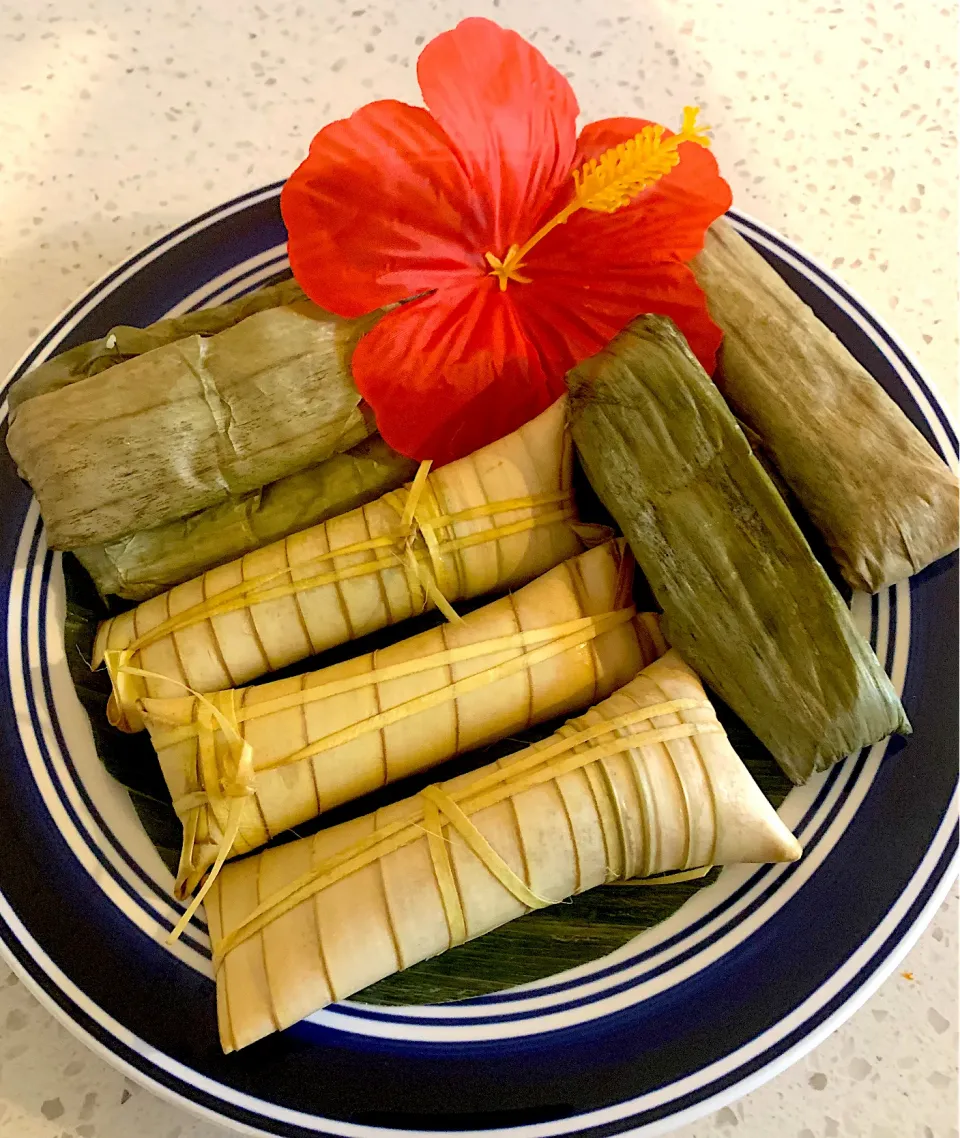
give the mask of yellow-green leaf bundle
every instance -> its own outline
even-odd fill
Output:
[[[160,320],[145,327],[118,324],[98,339],[83,343],[58,354],[29,372],[12,385],[8,393],[10,422],[16,418],[20,405],[37,395],[51,393],[78,381],[98,374],[122,362],[191,335],[211,336],[232,327],[250,315],[273,308],[306,300],[306,296],[295,280],[289,279],[278,283],[261,287],[235,300]]]
[[[216,506],[124,537],[104,545],[80,547],[72,551],[89,572],[102,595],[114,594],[130,600],[145,600],[177,584],[270,543],[366,503],[403,484],[414,476],[418,464],[394,451],[376,434],[345,453],[332,456],[319,464],[241,496],[233,496]]]
[[[372,414],[362,405],[348,366],[354,344],[369,322],[342,320],[304,301],[258,311],[213,336],[188,335],[62,386],[33,384],[38,393],[20,403],[6,439],[11,454],[37,496],[51,548],[64,549],[106,543],[242,495],[352,447],[376,430]]]
[[[891,684],[781,498],[760,465],[722,397],[669,319],[648,315],[632,322],[607,348],[569,372],[571,427],[581,461],[593,488],[619,524],[664,613],[665,636],[762,741],[794,782],[802,783],[814,772],[893,733],[909,733],[909,724]]]
[[[848,584],[871,593],[911,575],[958,547],[958,480],[886,392],[773,269],[725,220],[712,225],[692,269],[705,293],[710,314],[723,331],[716,382],[738,416],[756,433],[800,504],[821,531]]]

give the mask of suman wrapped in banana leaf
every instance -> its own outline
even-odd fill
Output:
[[[371,814],[228,865],[214,883],[205,903],[216,969],[218,1019],[223,1050],[235,1051],[391,974],[483,934],[519,916],[610,881],[710,865],[794,861],[802,854],[799,844],[768,803],[731,746],[695,674],[673,650],[611,696],[543,742]]]
[[[79,547],[73,551],[91,575],[102,595],[115,594],[130,600],[144,600],[201,573],[282,538],[371,501],[414,477],[418,464],[394,451],[376,434],[344,454],[334,455],[321,463],[239,497],[233,497],[206,510],[128,536],[106,545]]]
[[[566,400],[561,399],[525,426],[473,454],[427,474],[423,466],[413,483],[373,502],[249,554],[180,585],[102,624],[95,644],[94,667],[104,661],[114,678],[114,693],[107,710],[114,724],[134,731],[142,726],[136,702],[143,696],[167,698],[183,694],[184,686],[203,693],[241,686],[263,674],[400,621],[435,605],[455,618],[447,603],[515,588],[583,549],[572,485],[573,448],[565,422]]]
[[[667,638],[767,747],[796,784],[848,754],[897,732],[910,731],[904,712],[873,651],[854,626],[849,610],[814,556],[788,509],[751,451],[729,408],[670,320],[649,315],[636,320],[605,349],[569,373],[570,417],[577,451],[593,488],[619,523],[663,611]]]
[[[802,507],[821,531],[846,580],[855,588],[872,592],[909,576],[958,547],[958,480],[894,402],[772,268],[727,222],[720,220],[707,233],[704,249],[692,266],[714,320],[724,331],[716,382],[736,414],[757,433]]]
[[[346,321],[304,301],[260,311],[210,337],[192,334],[116,364],[106,370],[22,401],[7,436],[8,449],[38,498],[50,545],[58,550],[102,544],[245,494],[351,448],[376,430],[371,412],[362,406],[348,367],[354,345],[371,320]]]
[[[103,338],[78,345],[57,355],[26,374],[11,387],[8,393],[9,416],[12,422],[21,404],[38,395],[58,390],[77,381],[97,374],[121,362],[191,335],[211,336],[260,311],[307,299],[297,282],[292,279],[263,287],[230,302],[158,321],[143,328],[126,325],[114,326]]]
[[[446,623],[385,648],[305,675],[203,697],[142,700],[141,709],[185,833],[177,886],[181,895],[191,893],[222,850],[231,857],[253,850],[283,831],[396,780],[605,698],[666,650],[655,615],[637,613],[632,604],[633,560],[620,542],[608,542],[558,566],[512,594],[472,612],[458,624]],[[217,722],[214,706],[228,722]]]

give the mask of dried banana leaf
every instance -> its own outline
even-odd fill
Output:
[[[757,433],[801,505],[824,536],[846,580],[855,588],[872,592],[909,576],[958,547],[958,480],[891,399],[769,265],[727,222],[719,221],[708,231],[704,249],[693,265],[713,318],[725,333],[716,382],[737,415]]]
[[[97,374],[121,362],[190,335],[210,336],[229,328],[257,312],[307,299],[300,286],[292,279],[261,288],[245,296],[221,305],[158,321],[144,328],[123,325],[115,326],[101,339],[81,344],[58,355],[31,371],[14,384],[8,392],[9,412],[11,423],[22,403],[36,396],[58,390],[77,381]]]
[[[22,404],[8,434],[8,448],[38,498],[50,545],[57,550],[99,544],[193,513],[268,484],[354,446],[375,431],[372,415],[362,406],[348,368],[352,348],[370,320],[347,321],[326,313],[307,301],[261,311],[211,337],[193,334],[56,390],[37,395]]]
[[[761,438],[746,424],[737,419],[737,424],[747,440],[756,458],[785,502],[791,506],[795,504],[795,500],[775,465]]]
[[[394,451],[376,434],[344,454],[332,456],[316,466],[291,475],[262,488],[181,519],[177,519],[105,545],[81,547],[73,551],[92,576],[101,595],[115,594],[130,600],[146,600],[168,588],[261,547],[367,503],[413,478],[418,464]]]
[[[848,754],[897,732],[909,733],[909,724],[886,675],[760,464],[720,394],[669,319],[651,316],[638,319],[603,351],[569,374],[571,430],[590,483],[620,525],[664,612],[666,637],[770,750],[796,784]]]

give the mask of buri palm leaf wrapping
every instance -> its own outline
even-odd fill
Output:
[[[217,970],[217,1006],[223,1050],[239,1049],[391,974],[499,926],[531,910],[616,879],[712,864],[795,860],[801,853],[798,843],[777,816],[732,749],[694,673],[671,651],[624,687],[548,739],[514,755],[369,815],[228,866],[213,886],[206,905]]]
[[[519,430],[469,456],[430,473],[420,486],[415,518],[408,518],[412,487],[397,490],[365,506],[294,535],[189,581],[103,624],[97,637],[94,665],[106,660],[117,681],[110,711],[113,723],[134,730],[141,726],[136,704],[141,697],[167,698],[181,695],[185,685],[201,693],[239,687],[259,676],[365,634],[399,622],[445,599],[454,601],[517,587],[583,549],[572,494],[572,447],[565,421],[565,401],[561,400]],[[151,679],[116,671],[124,664],[157,674]]]
[[[666,650],[655,615],[636,613],[630,602],[634,562],[622,552],[622,542],[609,542],[561,564],[509,596],[477,609],[457,624],[444,624],[378,651],[300,676],[210,697],[235,727],[228,735],[213,717],[209,701],[193,697],[142,700],[141,709],[186,835],[178,887],[190,894],[222,849],[239,793],[246,793],[229,856],[248,852],[281,832],[384,785],[603,699]],[[239,744],[249,745],[249,768],[241,773]]]

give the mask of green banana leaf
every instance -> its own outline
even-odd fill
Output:
[[[89,368],[93,373],[62,384],[34,380],[34,393],[20,402],[7,437],[7,447],[38,499],[52,549],[67,549],[108,543],[251,492],[355,446],[376,430],[371,411],[362,405],[348,366],[355,343],[378,317],[345,320],[325,312],[306,300],[258,310],[211,336],[194,332],[107,367],[110,358],[92,348],[85,362],[76,357],[66,370]],[[102,347],[111,352],[109,335]],[[144,345],[123,344],[125,350]]]
[[[568,375],[572,431],[580,460],[596,493],[620,525],[665,616],[665,634],[690,664],[766,745],[792,781],[800,783],[844,757],[891,734],[910,732],[904,710],[870,647],[856,629],[849,612],[751,448],[719,392],[669,319],[650,315],[636,320],[607,347]]]
[[[798,501],[822,535],[850,587],[872,592],[909,576],[958,547],[958,479],[878,383],[751,245],[722,218],[708,230],[703,250],[691,267],[705,294],[711,316],[724,332],[716,381],[731,408],[754,431]]]
[[[8,393],[9,417],[13,422],[20,406],[35,396],[59,390],[79,380],[93,376],[117,364],[190,335],[210,336],[233,326],[254,313],[308,299],[294,279],[287,279],[260,288],[247,295],[227,303],[159,321],[144,328],[122,325],[114,326],[100,339],[82,344],[59,354],[28,373],[12,385]]]
[[[74,553],[93,578],[101,595],[115,594],[126,599],[140,601],[263,546],[372,501],[414,477],[418,463],[396,453],[376,434],[351,450],[240,497],[233,497],[204,511],[129,535],[109,544],[77,548]]]

